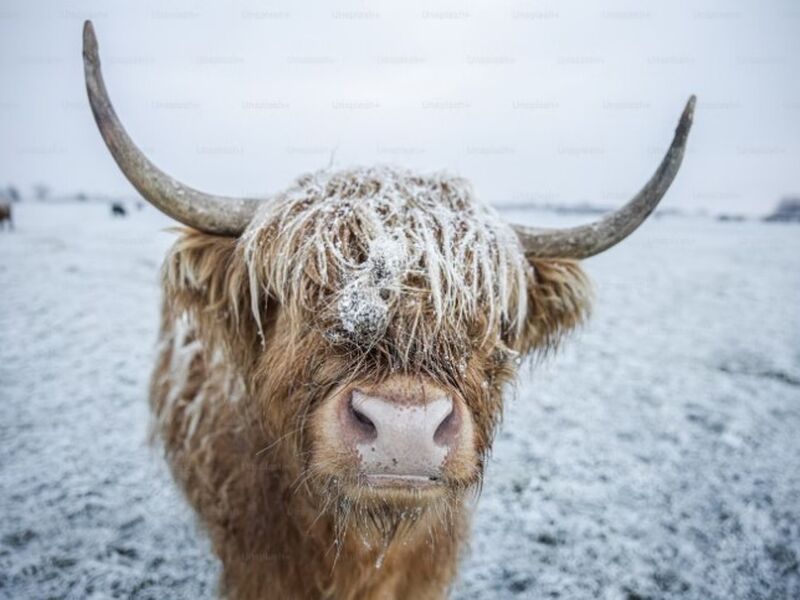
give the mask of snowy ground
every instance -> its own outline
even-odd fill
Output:
[[[508,408],[476,515],[471,553],[464,563],[454,598],[789,599],[800,595],[800,227],[666,218],[649,223],[624,245],[586,263],[597,287],[595,318],[560,354],[535,370],[527,368]],[[172,236],[162,230],[169,222],[150,208],[115,221],[100,204],[19,205],[15,233],[0,232],[0,598],[201,598],[213,596],[217,567],[156,452],[147,445],[146,383],[153,355],[158,305],[157,269]],[[515,213],[518,220],[539,218],[535,214]]]

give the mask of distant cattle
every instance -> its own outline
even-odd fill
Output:
[[[111,212],[112,216],[117,217],[124,217],[127,215],[127,211],[125,207],[122,203],[118,202],[113,202],[111,205]]]
[[[8,224],[8,228],[13,230],[12,209],[12,205],[8,202],[2,201],[0,204],[0,228],[5,229],[6,225],[6,221]]]

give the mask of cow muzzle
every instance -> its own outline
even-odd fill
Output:
[[[434,386],[405,378],[399,378],[374,386],[355,386],[342,392],[335,400],[339,435],[342,444],[353,456],[356,462],[359,483],[369,487],[426,488],[441,485],[453,467],[468,460],[473,448],[472,421],[462,400]]]

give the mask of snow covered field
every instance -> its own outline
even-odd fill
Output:
[[[702,219],[663,218],[649,223],[619,247],[586,263],[598,291],[594,319],[557,355],[535,369],[527,366],[508,406],[475,518],[471,552],[464,562],[454,598],[800,599],[800,227],[757,223],[720,224]],[[0,233],[0,598],[212,598],[217,570],[207,544],[168,477],[159,453],[147,444],[146,386],[153,357],[158,307],[157,268],[173,236],[163,230],[170,222],[150,208],[113,220],[105,204],[26,204],[16,206],[17,231]],[[535,213],[506,213],[511,219],[541,222]]]

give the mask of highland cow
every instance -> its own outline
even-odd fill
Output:
[[[8,202],[0,201],[0,228],[5,228],[7,223],[9,229],[13,229],[12,209],[12,205]]]
[[[160,349],[150,388],[155,433],[162,441],[174,476],[206,529],[223,566],[220,594],[233,599],[386,598],[440,599],[447,595],[468,535],[470,498],[479,490],[487,456],[502,412],[504,385],[513,379],[521,356],[547,352],[587,317],[591,289],[578,260],[604,251],[630,234],[654,209],[678,171],[691,123],[694,99],[686,107],[670,149],[653,178],[629,204],[595,223],[562,231],[509,226],[476,197],[467,180],[444,174],[423,175],[390,166],[318,173],[300,177],[289,189],[267,200],[221,198],[189,188],[159,170],[132,143],[111,106],[100,72],[97,44],[90,22],[84,28],[84,64],[90,103],[103,138],[122,171],[144,198],[185,225],[164,264]]]

